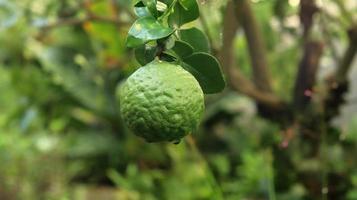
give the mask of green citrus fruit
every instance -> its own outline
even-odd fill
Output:
[[[204,109],[204,96],[201,87],[194,77],[180,66],[161,61],[154,61],[140,68],[132,74],[120,88],[119,93],[120,109],[122,117],[126,125],[138,136],[142,137],[149,142],[172,141],[176,142],[189,133],[196,129],[202,117]]]

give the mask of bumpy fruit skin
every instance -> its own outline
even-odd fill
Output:
[[[143,137],[147,142],[178,141],[183,137],[197,128],[204,112],[204,96],[201,87],[195,78],[181,67],[176,65],[161,61],[153,61],[134,72],[119,89],[119,93],[120,109],[122,117],[126,125],[138,136]]]

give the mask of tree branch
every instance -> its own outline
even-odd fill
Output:
[[[233,1],[229,1],[227,5],[225,15],[223,21],[223,43],[220,52],[219,58],[225,72],[227,76],[227,80],[229,84],[233,89],[246,95],[254,99],[259,103],[275,108],[279,107],[284,104],[278,97],[270,93],[264,92],[258,89],[250,80],[245,78],[240,72],[236,65],[233,48],[234,40],[239,24],[235,15],[235,10]]]
[[[318,9],[315,3],[315,0],[301,0],[300,3],[300,11],[299,15],[300,17],[300,21],[303,26],[303,35],[306,40],[312,27],[313,21],[313,17],[318,10]]]
[[[324,104],[325,110],[327,111],[324,117],[327,122],[335,116],[339,114],[339,108],[345,101],[344,96],[348,89],[348,73],[352,66],[352,64],[357,52],[357,25],[353,26],[349,31],[349,38],[350,40],[349,45],[345,52],[343,57],[334,77],[330,78],[330,80],[327,80],[328,88],[328,95],[325,99]]]
[[[271,85],[271,77],[268,69],[268,65],[266,57],[265,46],[261,33],[261,31],[259,27],[256,19],[252,11],[251,5],[248,0],[234,0],[236,12],[236,16],[241,24],[244,30],[247,41],[249,47],[250,57],[253,69],[253,79],[256,86],[258,88],[262,91],[268,92],[272,92]]]
[[[200,24],[201,24],[203,29],[207,36],[208,40],[211,45],[211,49],[214,56],[216,54],[218,49],[216,43],[214,41],[213,37],[211,33],[205,17],[202,13],[199,18]]]
[[[339,9],[341,13],[343,18],[345,18],[348,22],[348,23],[352,24],[354,19],[353,18],[352,14],[348,12],[347,8],[345,7],[345,3],[343,1],[339,0],[334,0],[333,2],[336,4]]]
[[[340,65],[337,70],[336,74],[336,78],[337,82],[345,82],[347,79],[347,74],[352,65],[353,60],[356,55],[357,51],[357,25],[353,26],[348,32],[349,38],[349,45],[345,52]]]
[[[300,22],[303,27],[303,44],[304,42],[303,51],[303,56],[299,64],[297,77],[295,83],[293,95],[294,96],[293,103],[295,110],[300,112],[304,112],[304,109],[309,102],[310,102],[313,90],[313,87],[315,84],[316,75],[320,59],[322,55],[323,48],[323,44],[318,41],[314,41],[309,38],[310,33],[313,23],[313,18],[318,10],[314,0],[300,0],[300,13],[299,11],[300,18]]]
[[[304,54],[301,61],[300,61],[298,74],[296,79],[294,91],[294,107],[298,110],[303,111],[303,109],[310,101],[313,90],[313,87],[315,84],[316,75],[319,64],[320,58],[322,55],[323,50],[323,46],[321,42],[315,41],[308,41],[304,46]]]

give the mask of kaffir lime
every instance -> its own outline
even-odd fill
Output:
[[[134,72],[119,89],[120,111],[125,124],[138,136],[145,138],[149,142],[172,141],[178,141],[186,135],[196,129],[202,117],[204,109],[204,96],[201,87],[194,77],[180,66],[161,61],[153,61]]]

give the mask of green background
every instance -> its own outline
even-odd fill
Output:
[[[128,131],[121,121],[115,95],[116,87],[140,66],[131,49],[126,48],[126,38],[130,27],[136,18],[132,2],[128,0],[0,0],[0,200],[30,200],[47,199],[62,200],[113,199],[144,200],[159,199],[172,200],[227,199],[231,200],[248,199],[280,199],[284,200],[317,199],[357,199],[357,147],[356,83],[352,81],[345,106],[326,136],[319,139],[319,153],[313,156],[305,156],[312,145],[306,141],[309,135],[292,128],[295,134],[286,147],[282,145],[286,138],[286,129],[258,114],[254,100],[228,86],[222,93],[206,95],[206,111],[200,129],[177,145],[167,143],[151,144],[145,142]],[[290,101],[300,59],[302,55],[301,26],[299,20],[299,0],[254,0],[251,4],[266,45],[266,56],[272,76],[273,89],[282,99]],[[317,2],[323,13],[317,17],[311,36],[325,42],[325,49],[320,64],[319,77],[323,77],[335,67],[348,43],[347,31],[357,7],[354,1],[323,0]],[[198,4],[201,12],[201,18],[184,26],[199,28],[207,33],[213,55],[218,55],[222,46],[222,34],[223,18],[227,1],[199,0]],[[243,30],[238,29],[233,43],[235,60],[243,74],[249,79],[252,73],[247,42]],[[349,77],[356,77],[356,61]],[[314,126],[325,127],[324,123],[316,122]],[[307,114],[304,118],[309,119],[314,117]]]

